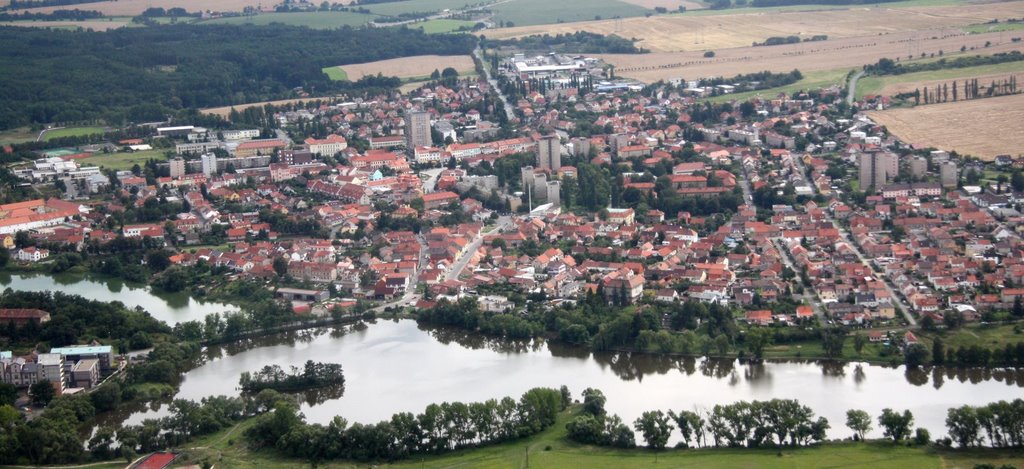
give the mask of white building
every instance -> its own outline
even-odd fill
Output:
[[[201,158],[202,171],[205,176],[210,177],[217,174],[217,158],[215,154],[211,153],[203,154]]]
[[[240,140],[255,139],[260,137],[260,131],[257,129],[251,129],[247,130],[226,130],[222,132],[223,140]]]
[[[421,146],[415,148],[414,152],[416,164],[428,164],[440,162],[442,158],[443,153],[441,149],[434,147],[425,147]]]
[[[314,154],[319,154],[325,156],[332,156],[348,148],[347,141],[343,136],[332,134],[323,139],[307,138],[304,143],[309,146],[309,151]]]

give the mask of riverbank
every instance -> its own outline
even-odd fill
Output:
[[[427,467],[432,468],[465,467],[598,468],[653,468],[676,467],[731,468],[755,467],[764,468],[870,467],[874,469],[937,468],[972,468],[979,464],[1024,466],[1024,450],[985,449],[966,451],[894,445],[886,441],[830,443],[814,447],[755,450],[751,449],[730,449],[668,450],[656,453],[645,449],[622,449],[602,448],[574,443],[567,439],[565,426],[571,414],[564,411],[554,426],[535,436],[499,445],[380,465],[374,467]],[[253,423],[250,419],[233,428],[194,442],[186,448],[180,448],[184,461],[199,464],[210,462],[219,467],[258,467],[269,469],[298,467],[309,462],[284,457],[271,450],[254,452],[249,449],[240,435]],[[341,461],[318,464],[322,468],[348,468],[367,467],[366,463]]]

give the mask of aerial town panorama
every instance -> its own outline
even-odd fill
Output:
[[[282,0],[0,0],[0,468],[355,468],[359,467],[576,468],[739,467],[1024,468],[1024,86],[1024,0]]]

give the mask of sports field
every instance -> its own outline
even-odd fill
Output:
[[[1002,154],[1019,155],[1024,147],[1024,94],[1017,95],[929,105],[869,112],[869,116],[877,123],[884,126],[903,141],[918,145],[935,147],[940,149],[978,157],[985,160],[991,160]]]
[[[47,130],[43,135],[43,140],[46,141],[62,137],[83,136],[95,134],[102,134],[106,131],[104,127],[92,126],[90,127],[70,127],[51,130]]]
[[[141,166],[147,161],[151,159],[156,159],[162,161],[168,160],[165,153],[168,150],[146,150],[148,151],[128,152],[124,152],[108,154],[98,153],[93,156],[76,160],[81,165],[93,165],[115,170],[127,170],[131,169],[133,165],[137,164]]]

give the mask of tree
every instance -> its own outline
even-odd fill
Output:
[[[842,356],[842,351],[846,336],[846,332],[838,328],[836,328],[823,330],[821,334],[823,349],[827,358],[838,358]]]
[[[920,366],[926,363],[929,355],[929,350],[923,344],[915,343],[907,346],[905,352],[905,363],[908,367],[912,368]]]
[[[878,425],[883,428],[883,435],[891,439],[897,443],[902,441],[909,436],[914,419],[912,413],[907,409],[901,414],[889,408],[884,408],[882,413],[878,418]]]
[[[42,406],[46,406],[53,400],[56,395],[56,391],[50,381],[44,379],[30,386],[29,393],[33,404]]]
[[[97,412],[106,412],[116,409],[121,402],[122,392],[120,385],[115,381],[104,385],[94,390],[89,396],[92,403]]]
[[[659,410],[644,412],[634,423],[635,430],[641,433],[648,447],[652,449],[659,450],[664,449],[674,427],[670,423],[670,417]]]
[[[677,413],[670,411],[669,416],[674,420],[682,435],[684,444],[689,445],[692,438],[696,446],[699,447],[703,444],[705,422],[703,418],[695,412],[689,411],[681,411]]]
[[[588,413],[597,417],[602,417],[605,413],[604,407],[606,402],[606,398],[600,390],[588,388],[583,391],[583,410]]]
[[[866,411],[855,409],[849,409],[846,414],[846,426],[852,430],[857,438],[863,441],[866,437],[866,435],[872,428],[872,423],[870,415]]]
[[[276,257],[273,261],[273,268],[275,272],[278,276],[284,277],[287,273],[288,269],[288,261],[283,257]]]
[[[853,338],[854,342],[853,341],[854,349],[859,356],[861,354],[864,347],[868,341],[867,337],[863,334],[855,334]]]
[[[947,412],[947,417],[945,421],[949,435],[961,448],[965,448],[977,445],[981,440],[980,434],[981,426],[976,410],[968,404],[958,408],[950,408]]]
[[[945,353],[944,344],[941,338],[937,337],[934,341],[932,347],[932,364],[939,365],[943,364],[945,360]]]
[[[0,383],[0,406],[8,405],[12,405],[16,402],[17,396],[17,388],[13,385],[6,383]]]
[[[931,441],[930,432],[926,428],[920,427],[915,430],[914,443],[919,446],[927,445]]]
[[[764,349],[771,344],[772,338],[771,332],[767,329],[760,328],[748,331],[746,338],[748,348],[753,357],[754,358],[759,360],[763,357]]]
[[[1013,315],[1018,318],[1024,317],[1024,301],[1020,295],[1016,295],[1013,306]]]

